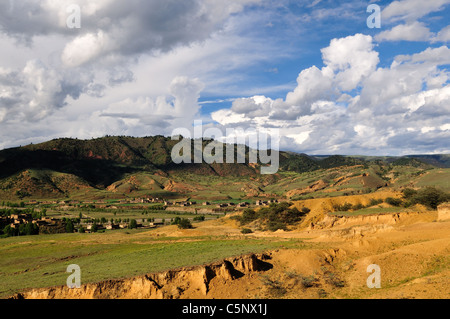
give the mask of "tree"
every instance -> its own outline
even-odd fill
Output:
[[[433,187],[427,187],[427,188],[420,190],[413,198],[413,200],[428,207],[432,209],[437,209],[437,208],[440,204],[449,200],[450,199],[450,195],[444,192]]]
[[[135,219],[132,219],[129,224],[128,227],[130,229],[136,229],[137,227],[137,223]]]
[[[3,232],[6,236],[11,237],[9,236],[14,236],[15,234],[15,232],[13,228],[9,225],[8,225],[4,227]]]
[[[193,228],[193,227],[189,219],[186,219],[184,218],[180,220],[178,224],[178,228],[181,229],[188,229]]]
[[[74,227],[72,221],[69,219],[68,218],[66,225],[66,232],[69,233],[73,233],[74,231]]]
[[[403,197],[407,200],[406,205],[422,204],[432,209],[436,209],[442,203],[450,200],[450,194],[447,193],[434,187],[426,187],[428,188],[418,190],[418,191],[412,189],[408,189],[403,190]]]
[[[37,235],[39,233],[39,229],[37,225],[32,223],[33,222],[28,222],[25,226],[23,231],[24,235]]]

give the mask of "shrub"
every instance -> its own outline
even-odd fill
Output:
[[[370,207],[381,204],[384,201],[381,199],[374,199],[372,198],[369,203],[368,207]]]
[[[401,199],[389,197],[385,199],[385,203],[386,203],[393,206],[400,207],[398,206],[402,205],[403,201]]]
[[[345,281],[342,280],[337,276],[333,273],[328,272],[328,273],[324,274],[326,275],[326,282],[327,282],[332,285],[338,288],[342,288],[345,287]]]
[[[286,230],[287,225],[291,225],[301,220],[303,216],[311,211],[305,207],[300,211],[296,208],[290,208],[291,203],[284,202],[279,204],[272,204],[268,207],[261,208],[257,213],[251,209],[246,209],[241,216],[237,216],[232,218],[239,221],[241,226],[248,224],[253,221],[258,220],[266,224],[268,230],[273,231],[280,229]]]
[[[246,228],[245,228],[241,230],[241,233],[244,234],[249,234],[254,232],[250,229]]]
[[[193,227],[189,219],[186,219],[184,218],[180,220],[178,224],[178,228],[181,229],[188,229],[193,228]]]
[[[301,283],[304,288],[308,288],[313,287],[317,284],[317,278],[313,275],[309,275],[311,276],[303,276],[301,279]]]
[[[280,297],[284,295],[287,291],[279,280],[272,279],[268,276],[266,275],[261,277],[261,281],[264,286],[266,286],[270,293],[278,297]]]
[[[341,205],[339,204],[333,204],[332,206],[334,211],[341,212],[345,212],[350,210],[353,209],[353,205],[350,203],[345,203]]]
[[[240,219],[241,226],[249,223],[257,219],[258,217],[255,211],[251,209],[245,209]]]
[[[302,207],[301,212],[303,215],[307,215],[311,210],[310,209],[306,207]]]
[[[273,232],[279,230],[279,229],[284,230],[286,230],[286,225],[284,223],[276,221],[269,221],[267,228],[268,230]]]
[[[409,188],[407,188],[402,191],[402,193],[404,198],[406,199],[410,199],[417,194],[417,191],[413,189]]]
[[[205,220],[205,216],[197,216],[192,219],[195,221],[204,221]]]
[[[171,224],[174,225],[178,225],[180,223],[181,219],[181,218],[177,216],[178,217],[174,217],[176,218],[172,220]]]

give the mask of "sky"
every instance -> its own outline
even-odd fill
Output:
[[[144,136],[171,136],[175,129],[186,128],[192,131],[194,122],[202,121],[203,128],[216,128],[225,135],[227,129],[258,130],[277,129],[280,134],[280,149],[314,155],[400,155],[450,153],[450,0],[348,1],[323,0],[102,0],[2,0],[0,4],[0,149],[34,144],[61,137],[88,139],[109,135]],[[370,4],[380,8],[380,27],[373,27],[376,11],[368,10]]]

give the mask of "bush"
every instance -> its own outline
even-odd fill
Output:
[[[246,228],[245,228],[241,230],[241,233],[244,234],[249,234],[254,232],[250,229]]]
[[[284,202],[279,204],[272,204],[268,207],[261,208],[257,213],[252,209],[245,209],[241,216],[236,216],[231,218],[238,220],[241,226],[245,225],[257,220],[261,222],[266,224],[268,230],[273,231],[280,229],[286,230],[288,225],[291,225],[301,221],[302,217],[310,212],[309,208],[303,207],[300,212],[297,208],[290,208],[291,203]]]
[[[269,221],[267,228],[268,230],[273,232],[281,229],[282,230],[286,230],[286,224],[282,223],[283,222],[273,221]]]
[[[188,229],[193,228],[193,227],[189,219],[186,219],[184,218],[180,220],[178,224],[178,228],[181,229]]]
[[[350,203],[345,203],[341,205],[337,204],[333,204],[332,206],[334,211],[341,212],[345,212],[350,210],[353,209],[353,205]]]
[[[381,199],[374,199],[372,198],[369,203],[368,207],[370,207],[381,204],[384,201]]]
[[[305,288],[308,288],[316,286],[318,280],[312,275],[308,276],[302,276],[301,279],[302,286]]]
[[[385,199],[385,203],[386,203],[393,206],[400,207],[398,206],[402,205],[403,201],[401,199],[388,197],[388,198]]]
[[[311,210],[310,209],[306,207],[302,207],[301,212],[303,215],[307,215]]]
[[[247,224],[257,219],[258,217],[258,216],[254,210],[250,209],[245,209],[240,219],[240,224],[243,225]]]
[[[407,188],[402,191],[402,192],[404,199],[410,199],[417,194],[417,191],[413,189],[409,188]]]

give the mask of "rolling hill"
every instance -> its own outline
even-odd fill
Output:
[[[78,196],[116,197],[137,196],[152,194],[172,195],[181,194],[201,195],[205,197],[226,198],[232,197],[285,196],[289,192],[296,195],[320,191],[331,194],[372,189],[390,185],[396,180],[406,184],[407,178],[402,179],[398,175],[404,176],[417,169],[424,174],[428,170],[450,167],[449,155],[390,157],[321,156],[311,156],[289,152],[280,152],[280,169],[276,175],[260,175],[261,163],[252,164],[248,161],[250,149],[245,147],[246,163],[227,163],[175,164],[171,158],[172,148],[179,142],[163,136],[145,137],[106,136],[102,138],[86,140],[64,138],[0,151],[0,199],[39,198],[54,198]],[[234,145],[236,155],[239,146]],[[204,148],[209,141],[203,141]],[[416,172],[417,179],[422,175]]]

